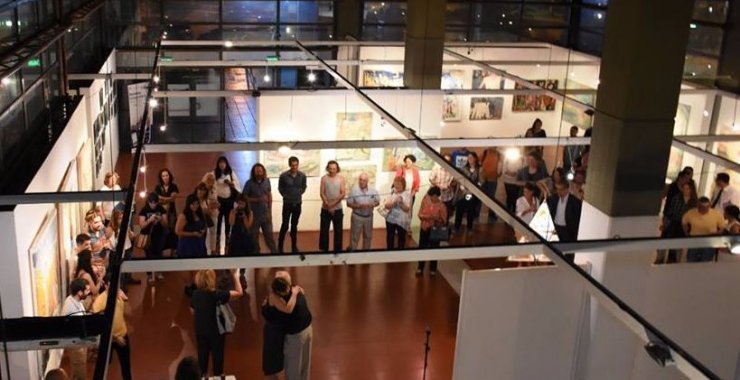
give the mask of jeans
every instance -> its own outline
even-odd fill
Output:
[[[496,199],[497,181],[488,181],[483,184],[483,190],[485,194],[494,200]],[[488,212],[488,218],[489,222],[497,221],[497,217],[493,210],[489,209]]]
[[[259,231],[261,228],[264,238],[265,242],[271,254],[272,253],[277,253],[277,248],[274,240],[272,223],[271,216],[267,210],[266,213],[261,215],[254,214],[254,219],[252,228],[254,237],[257,243],[259,235]]]
[[[130,341],[128,335],[123,338],[126,344],[122,345],[118,344],[114,339],[111,344],[111,348],[115,351],[118,358],[121,369],[122,375],[122,380],[131,380],[132,378],[131,372],[130,353]],[[110,356],[111,361],[113,356]]]
[[[407,231],[399,225],[387,222],[386,223],[386,230],[387,228],[386,237],[387,249],[404,249],[407,235]],[[394,247],[395,236],[397,236],[397,245]]]
[[[231,227],[228,218],[231,211],[234,207],[234,201],[228,198],[224,198],[218,197],[219,206],[218,215],[216,226],[216,239],[217,251],[220,251],[220,239],[222,228],[222,223],[226,224],[225,225],[225,239],[227,243],[229,238]]]
[[[224,366],[224,351],[225,339],[224,335],[207,336],[205,335],[197,335],[196,338],[197,342],[198,360],[202,375],[207,378],[208,370],[208,359],[212,354],[213,366],[213,374],[217,376],[224,373],[223,364]]]
[[[334,231],[334,252],[339,252],[342,250],[343,240],[343,211],[340,209],[336,210],[332,213],[322,207],[320,215],[319,249],[325,252],[329,251],[329,230],[330,224],[333,225]]]
[[[515,213],[516,211],[516,200],[520,197],[522,189],[519,185],[513,184],[505,183],[506,199],[506,204],[507,208],[510,212]]]
[[[439,247],[439,242],[435,241],[435,242],[430,241],[431,228],[426,230],[420,229],[419,248],[435,248]],[[438,263],[435,259],[430,262],[430,272],[435,273],[437,270]],[[426,263],[425,261],[418,261],[417,271],[423,271]]]
[[[292,251],[297,253],[297,227],[301,212],[302,203],[284,203],[282,210],[282,219],[278,242],[278,250],[281,254],[283,251],[285,237],[290,223],[290,232]]]

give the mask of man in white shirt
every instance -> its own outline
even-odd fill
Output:
[[[78,278],[72,281],[70,285],[70,294],[65,300],[62,308],[61,315],[65,317],[74,316],[83,316],[87,313],[83,302],[90,294],[90,288],[86,281]],[[67,348],[66,351],[70,359],[70,363],[72,371],[72,380],[85,380],[87,371],[87,353],[86,348]]]
[[[347,206],[352,209],[351,224],[351,233],[349,250],[352,251],[356,250],[359,242],[360,234],[363,234],[363,250],[369,250],[371,246],[373,227],[373,210],[380,204],[380,198],[376,189],[368,187],[369,179],[367,173],[361,173],[358,178],[358,184],[351,191],[347,200]]]
[[[730,176],[726,173],[719,173],[716,177],[715,182],[716,188],[712,200],[712,207],[723,213],[726,207],[730,205],[740,206],[740,192],[730,185]]]

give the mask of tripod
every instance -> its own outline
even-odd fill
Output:
[[[426,376],[428,364],[428,358],[429,352],[431,348],[429,343],[429,339],[431,334],[431,330],[429,326],[430,325],[427,325],[425,331],[425,336],[426,334],[424,346],[425,347],[424,354],[424,360],[423,375],[422,380],[426,380]]]

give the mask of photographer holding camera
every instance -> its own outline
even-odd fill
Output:
[[[227,253],[230,256],[245,256],[254,254],[258,252],[256,241],[257,237],[252,228],[254,218],[248,202],[248,196],[243,193],[237,197],[236,208],[232,210],[228,218],[229,223],[232,227],[231,234],[229,241]],[[246,283],[245,270],[241,268],[240,277],[244,282],[242,286]]]

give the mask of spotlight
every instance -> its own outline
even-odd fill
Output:
[[[3,77],[1,81],[0,82],[1,84],[5,86],[5,85],[9,85],[11,81],[10,78],[6,77],[4,79]]]
[[[309,82],[313,83],[316,79],[316,75],[312,72],[308,74],[307,78]]]
[[[279,154],[285,156],[291,153],[292,149],[289,146],[285,145],[281,145],[278,149]]]
[[[566,174],[566,178],[568,181],[572,181],[574,178],[574,173],[571,171],[570,171]]]
[[[142,173],[146,173],[146,166],[141,166],[139,170]]]
[[[225,40],[224,45],[226,48],[230,48],[233,47],[233,42],[231,41],[226,41]]]
[[[736,238],[735,238],[731,244],[730,247],[730,252],[734,255],[740,255],[740,239]]]
[[[263,81],[266,82],[270,82],[271,80],[271,78],[269,74],[265,74],[263,77]]]
[[[156,108],[158,105],[158,100],[154,98],[150,98],[149,101],[149,106],[152,108]]]
[[[703,116],[706,117],[708,117],[710,114],[708,110],[704,110],[703,112]]]
[[[157,75],[156,74],[153,78],[154,83],[159,83],[160,81],[160,77]]]
[[[146,195],[146,191],[140,191],[139,194],[140,198],[142,198],[142,199],[146,197],[147,193]]]
[[[508,160],[512,160],[512,161],[520,159],[521,155],[521,153],[519,149],[515,148],[510,148],[505,151],[505,158]]]
[[[165,130],[166,132],[167,126],[166,124],[162,124],[160,127],[160,131],[164,132]]]
[[[291,28],[290,27],[286,27],[286,33],[291,33]]]

